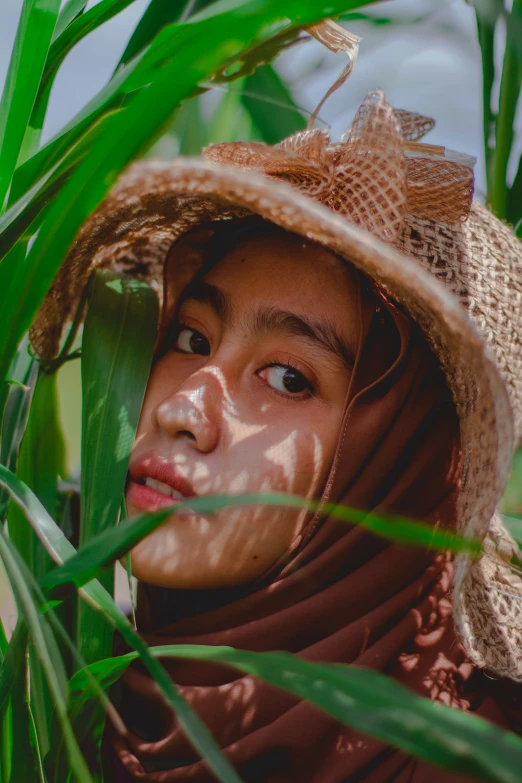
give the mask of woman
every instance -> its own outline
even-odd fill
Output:
[[[128,266],[146,263],[153,278],[164,263],[163,315],[151,375],[130,465],[127,499],[130,515],[175,503],[181,496],[281,491],[379,513],[398,514],[486,539],[486,555],[479,561],[454,563],[447,554],[395,544],[319,510],[314,513],[295,507],[231,507],[207,516],[184,511],[176,513],[132,552],[133,571],[140,581],[137,626],[149,644],[225,644],[247,650],[288,650],[310,660],[364,665],[387,673],[420,694],[515,729],[520,719],[517,690],[498,677],[522,677],[520,582],[508,565],[516,546],[493,513],[503,486],[521,413],[520,318],[511,317],[507,282],[521,294],[520,249],[514,236],[479,206],[471,207],[472,177],[469,160],[414,143],[430,125],[425,118],[393,111],[379,91],[363,103],[346,143],[332,145],[321,130],[296,135],[275,149],[259,145],[218,145],[205,151],[209,164],[192,161],[134,170],[86,225],[32,335],[42,355],[53,351],[64,313],[62,292],[79,290],[92,262]],[[245,781],[262,783],[429,782],[463,780],[354,732],[312,706],[251,678],[214,665],[168,660],[163,663]],[[110,735],[117,781],[209,781],[213,778],[180,731],[147,674],[138,665],[129,669],[112,696],[129,730],[125,737]]]

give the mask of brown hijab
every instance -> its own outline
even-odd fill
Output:
[[[289,552],[256,585],[224,590],[178,591],[139,585],[138,628],[149,645],[186,644],[228,645],[250,651],[287,650],[312,661],[356,664],[386,672],[423,696],[463,709],[476,709],[505,724],[499,709],[474,683],[473,671],[454,636],[448,594],[453,566],[447,555],[390,542],[329,516],[315,514]],[[347,399],[335,456],[322,498],[364,510],[405,515],[434,525],[454,529],[459,475],[458,420],[441,372],[420,331],[402,311],[360,276],[360,335],[357,361]],[[223,666],[195,661],[164,659],[164,665],[246,783],[354,783],[358,781],[410,783],[449,783],[463,778],[436,769],[354,731],[313,706],[256,679]],[[211,783],[215,778],[190,745],[147,673],[138,662],[130,667],[112,695],[129,731],[124,739],[110,730],[117,781]]]

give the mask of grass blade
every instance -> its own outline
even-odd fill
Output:
[[[237,650],[233,648],[199,645],[175,645],[150,648],[150,652],[157,658],[175,657],[218,662],[255,676],[314,704],[343,723],[428,762],[481,780],[499,783],[519,783],[522,760],[522,740],[510,732],[503,731],[485,720],[457,709],[446,707],[419,696],[384,674],[361,667],[342,664],[312,663],[292,654],[283,652],[256,653]],[[125,670],[125,658],[129,664],[138,657],[135,652],[121,657],[99,662],[90,667],[101,687],[110,687]],[[81,704],[89,695],[85,672],[79,671],[71,681],[71,692],[77,695]]]
[[[0,719],[2,719],[6,711],[13,684],[18,676],[25,656],[25,651],[27,644],[27,628],[24,622],[19,618],[16,625],[0,667]]]
[[[82,493],[83,505],[80,544],[84,542],[116,522],[126,478],[129,459],[151,364],[158,323],[158,301],[156,293],[147,284],[132,278],[122,278],[111,272],[102,271],[94,273],[91,283],[82,344],[82,378],[83,400],[82,445]]]
[[[31,119],[31,126],[41,130],[45,118],[45,114],[51,89],[58,71],[69,52],[86,36],[131,5],[136,0],[101,0],[86,12],[79,14],[66,26],[58,37],[54,37],[50,48]]]
[[[253,74],[246,78],[245,91],[242,97],[242,102],[250,115],[255,126],[259,132],[263,141],[269,144],[279,143],[282,139],[306,127],[306,121],[294,102],[290,92],[271,65],[266,65],[256,69]],[[256,97],[256,93],[264,100],[274,101],[280,108],[276,111],[267,109],[266,104]]]
[[[148,46],[162,28],[176,22],[184,21],[188,15],[206,7],[211,4],[211,0],[173,0],[167,3],[162,0],[150,0],[149,4],[133,32],[125,49],[116,70],[127,64]]]
[[[27,659],[25,653],[23,664],[12,688],[11,708],[12,712],[12,745],[10,750],[11,760],[11,782],[24,781],[24,783],[39,783],[37,769],[37,763],[30,739],[31,731],[31,721],[29,707],[29,698],[27,676]]]
[[[227,507],[239,505],[266,505],[302,507],[314,512],[318,507],[318,502],[283,493],[269,493],[231,496],[211,495],[194,498],[179,502],[174,506],[151,514],[143,513],[113,528],[106,530],[81,547],[74,557],[58,568],[50,572],[41,584],[49,591],[70,583],[80,587],[98,576],[99,572],[124,555],[145,537],[155,530],[176,510],[189,508],[201,513],[209,514]],[[324,504],[323,509],[334,517],[352,524],[358,524],[390,540],[406,544],[440,549],[444,551],[465,552],[477,556],[482,550],[478,541],[460,536],[450,531],[436,530],[422,523],[391,516],[387,517],[334,504]]]
[[[494,37],[497,15],[492,19],[490,15],[481,13],[480,6],[475,6],[478,38],[481,51],[482,67],[482,92],[483,114],[483,132],[486,178],[487,190],[489,190],[491,173],[490,171],[492,151],[491,142],[492,133],[494,129],[494,117],[492,109],[492,93],[495,77],[494,50]]]
[[[38,363],[28,354],[28,341],[25,339],[17,354],[11,375],[13,379],[17,381],[16,385],[11,386],[2,421],[2,435],[0,449],[0,462],[10,470],[16,472],[20,447],[27,424],[30,408],[38,373]],[[0,490],[0,521],[3,522],[7,509],[9,495],[4,490]]]
[[[141,89],[124,112],[110,116],[102,138],[91,149],[88,158],[80,164],[51,207],[25,262],[9,272],[9,278],[5,279],[0,264],[0,288],[11,291],[0,317],[10,323],[10,332],[0,349],[0,378],[4,378],[12,356],[22,335],[26,331],[56,272],[63,256],[86,217],[106,194],[124,167],[151,142],[166,123],[174,108],[194,91],[200,81],[210,78],[217,71],[267,39],[274,31],[309,25],[324,16],[323,4],[318,0],[293,0],[285,5],[284,12],[276,0],[253,0],[236,8],[201,21],[163,30],[148,57],[143,57],[126,82],[126,89],[131,90],[147,84],[146,89]],[[329,13],[346,9],[346,1],[338,0],[328,7]],[[206,43],[211,37],[213,45],[210,49]],[[133,134],[128,133],[128,127],[133,127]]]
[[[17,474],[32,489],[51,515],[57,516],[58,486],[58,477],[64,473],[64,443],[59,421],[57,406],[57,398],[56,375],[46,375],[40,372],[34,392],[30,413],[20,449]],[[37,580],[43,578],[52,563],[25,517],[16,506],[11,506],[8,517],[9,536]]]
[[[2,212],[10,186],[12,175],[17,164],[40,82],[59,10],[60,0],[24,0],[19,24],[4,89],[0,103],[0,213]]]
[[[508,33],[505,48],[500,85],[498,116],[496,122],[495,149],[492,161],[492,167],[490,185],[488,192],[488,200],[495,215],[502,219],[506,219],[508,204],[507,171],[514,135],[514,123],[522,82],[522,52],[517,41],[513,40]],[[508,26],[522,21],[522,0],[513,0],[512,9],[507,22]]]
[[[167,672],[153,656],[144,640],[139,636],[127,618],[119,610],[110,595],[99,582],[93,581],[81,589],[80,594],[94,608],[104,613],[106,617],[119,631],[126,642],[137,651],[141,659],[155,681],[167,704],[175,711],[181,726],[194,746],[221,783],[241,783],[241,780],[229,763],[222,755],[211,735],[192,709],[179,693]],[[0,465],[0,483],[8,489],[16,503],[23,508],[36,533],[53,559],[60,564],[74,555],[76,551],[36,497],[24,483],[4,467]],[[2,693],[0,676],[0,709]]]
[[[441,744],[452,739],[452,744],[443,753],[451,755],[459,769],[474,769],[482,779],[513,783],[512,769],[519,769],[522,742],[480,720],[450,709],[431,727],[443,708],[412,694],[384,676],[371,671],[367,677],[374,677],[370,683],[360,680],[361,669],[346,667],[351,674],[342,679],[344,675],[333,672],[336,687],[345,689],[361,682],[358,699],[357,727],[372,735],[393,743],[423,758],[432,758],[426,754],[441,753]],[[206,755],[209,738],[188,706],[181,698],[165,670],[153,656],[163,654],[165,648],[149,650],[128,621],[116,608],[113,601],[99,582],[91,582],[82,588],[81,594],[94,605],[105,611],[130,646],[134,647],[197,748]],[[37,499],[17,478],[0,466],[0,482],[4,483],[14,495],[15,500],[23,506],[39,534],[53,553],[55,561],[62,562],[74,555],[74,549],[50,518]],[[293,656],[283,656],[290,674],[277,682],[276,674],[263,667],[254,654],[240,653],[251,657],[245,658],[236,657],[233,664],[291,691],[293,681],[297,682],[295,691],[299,696],[304,683],[312,684],[318,680],[320,672],[308,668],[299,681],[301,670],[292,669]],[[234,650],[211,647],[190,646],[174,649],[180,657],[204,657],[231,663]],[[467,732],[471,724],[473,735],[482,741],[486,733],[495,740],[496,745],[486,746],[481,756],[474,759],[476,751],[466,733],[464,742],[458,743],[454,736],[462,725]],[[350,705],[347,709],[345,697],[336,695],[331,707],[334,716],[342,703],[344,712],[340,718],[353,725],[352,716],[356,714]],[[389,687],[392,691],[386,691],[385,707],[375,720],[373,702],[368,709],[367,700]],[[398,696],[411,699],[403,710],[395,710]],[[502,759],[497,776],[485,777],[486,773],[497,764]],[[197,498],[201,503],[200,511],[205,504],[215,503],[215,498]],[[422,740],[426,731],[426,726],[430,726],[429,741],[425,745]],[[315,666],[299,659],[295,659],[298,666]],[[420,714],[419,722],[412,718],[422,708],[425,712]],[[317,701],[317,694],[310,692],[306,697]],[[406,717],[409,721],[409,730],[404,733]],[[221,499],[224,505],[230,503],[230,498]],[[224,761],[223,756],[206,758]],[[323,685],[317,685],[320,693]],[[497,757],[497,748],[502,748]]]
[[[4,627],[0,617],[0,666],[4,659],[8,646],[8,642]]]
[[[82,342],[82,455],[81,486],[82,508],[80,530],[80,544],[84,544],[117,522],[131,452],[151,363],[158,322],[158,300],[156,294],[147,284],[131,278],[122,278],[107,271],[95,273],[91,279],[89,301]],[[112,635],[111,628],[99,613],[94,613],[86,604],[80,604],[78,611],[77,642],[79,650],[88,662],[110,654]],[[114,581],[112,562],[110,568],[102,577],[103,585],[112,593]]]
[[[13,738],[11,696],[14,684],[19,678],[22,670],[25,666],[25,659],[27,643],[27,633],[25,624],[19,619],[11,638],[10,643],[5,649],[5,653],[0,664],[0,780],[4,783],[8,783],[11,778],[11,769]]]
[[[88,0],[66,0],[63,4],[55,28],[55,29],[52,41],[56,40],[75,19],[83,13],[85,8],[88,4]]]
[[[29,588],[33,577],[4,534],[0,532],[0,556],[2,560],[17,602],[17,606],[27,625],[50,689],[57,712],[61,720],[63,731],[69,754],[71,768],[80,783],[92,783],[92,779],[75,739],[66,711],[66,680],[63,679],[65,671],[60,669],[58,651],[49,627],[36,604]]]
[[[510,223],[515,226],[522,218],[522,155],[519,160],[517,171],[511,187],[508,193],[508,197],[507,218]]]

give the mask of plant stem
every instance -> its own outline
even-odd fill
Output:
[[[495,71],[494,66],[494,42],[495,22],[480,15],[476,8],[476,17],[478,36],[481,51],[482,67],[482,90],[484,151],[487,189],[489,192],[492,150],[490,142],[494,121],[494,116],[491,107],[491,95],[494,82]]]
[[[521,83],[522,72],[520,55],[517,42],[512,40],[507,34],[500,89],[499,109],[496,127],[496,146],[494,155],[491,182],[488,198],[493,212],[500,218],[507,218],[508,192],[506,179],[509,159],[514,135],[513,126]],[[514,0],[511,13],[507,19],[506,23],[509,29],[510,22],[522,16],[522,0]]]

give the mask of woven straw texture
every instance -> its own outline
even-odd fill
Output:
[[[459,531],[485,539],[487,554],[474,564],[460,557],[454,591],[454,612],[457,629],[472,660],[498,674],[522,679],[522,581],[509,564],[515,544],[494,513],[510,467],[514,439],[522,434],[522,247],[510,229],[472,200],[473,177],[470,165],[447,159],[443,150],[416,143],[433,125],[433,120],[391,108],[379,90],[366,98],[343,142],[331,145],[326,131],[312,130],[294,135],[277,146],[241,143],[213,145],[204,152],[207,160],[181,159],[171,164],[148,162],[135,164],[82,229],[31,330],[31,343],[42,357],[56,354],[62,331],[94,266],[106,266],[150,280],[161,295],[163,261],[173,242],[191,228],[208,221],[255,213],[289,230],[321,243],[366,272],[406,309],[423,330],[446,375],[460,419],[462,447],[462,488],[459,499]]]

